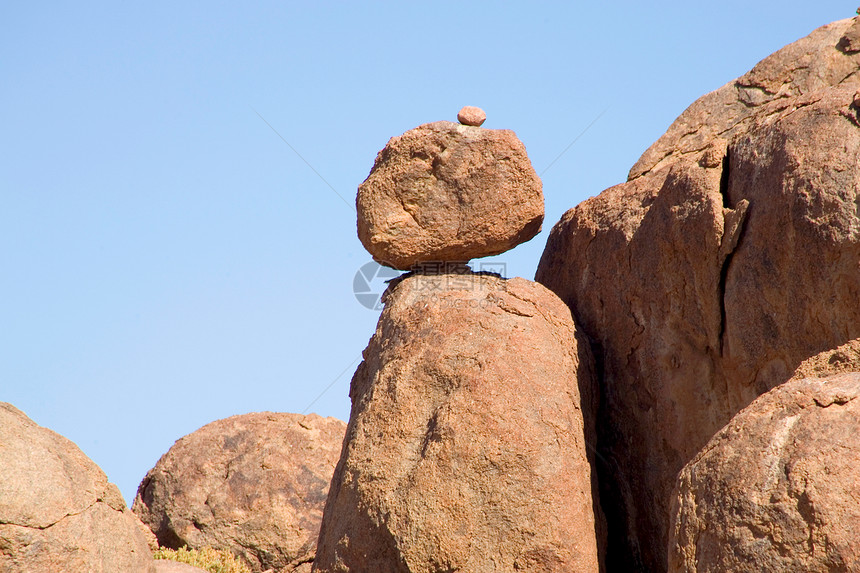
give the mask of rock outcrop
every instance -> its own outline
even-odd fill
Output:
[[[133,573],[154,573],[155,567],[146,539],[139,527],[137,518],[128,510],[117,487],[108,481],[101,469],[70,441],[52,431],[38,425],[11,404],[0,402],[0,541],[0,571],[8,573],[115,573],[119,571]]]
[[[441,121],[423,125],[391,139],[378,155],[368,178],[359,186],[357,198],[358,234],[363,245],[379,263],[403,270],[428,262],[465,262],[471,259],[502,253],[532,238],[540,231],[544,212],[542,185],[529,160],[524,146],[512,131],[486,129]]]
[[[609,522],[608,570],[665,571],[670,502],[677,473],[733,415],[762,393],[789,379],[802,360],[860,337],[860,123],[854,97],[860,82],[860,54],[841,50],[842,38],[859,24],[853,19],[829,24],[760,62],[751,72],[693,103],[631,169],[629,180],[568,211],[551,233],[535,278],[567,301],[581,329],[593,342],[600,373],[600,407],[598,437],[601,500]]]
[[[847,372],[860,372],[860,339],[855,339],[837,348],[825,351],[802,362],[795,371],[792,377],[793,380],[805,378],[823,378],[835,374]]]
[[[330,480],[341,449],[346,424],[340,420],[312,415],[264,412],[235,416],[213,422],[177,441],[142,481],[133,506],[134,512],[153,530],[162,546],[175,549],[185,545],[192,550],[207,547],[230,550],[257,571],[273,568],[279,571],[292,571],[312,560]]]
[[[412,274],[389,287],[379,324],[351,383],[352,414],[326,506],[314,572],[372,571],[376,573],[447,571],[494,572],[598,572],[598,535],[592,499],[593,477],[587,453],[593,434],[593,373],[589,349],[578,340],[569,309],[546,288],[523,279],[504,280],[491,275],[432,275]]]
[[[856,530],[860,514],[860,372],[829,377],[794,380],[765,393],[732,419],[681,472],[673,509],[675,519],[669,546],[670,572],[728,571],[736,573],[756,573],[767,571],[831,572],[860,570],[860,551]]]

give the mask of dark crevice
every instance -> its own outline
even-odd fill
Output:
[[[724,343],[727,320],[726,301],[725,303],[727,279],[732,261],[735,254],[741,246],[743,241],[748,218],[744,217],[740,224],[740,228],[738,231],[738,239],[735,248],[726,255],[721,267],[720,272],[718,291],[720,314],[720,326],[718,335],[720,356],[724,356]]]
[[[740,222],[741,228],[737,231],[739,235],[738,241],[734,248],[726,254],[721,264],[718,287],[718,295],[720,314],[720,322],[718,335],[719,347],[719,352],[722,357],[724,350],[724,341],[727,319],[725,299],[727,279],[730,266],[734,254],[739,246],[744,230],[746,218]],[[727,148],[723,161],[719,190],[721,195],[724,209],[733,209],[732,204],[729,187],[730,183],[731,165],[729,148]],[[723,242],[727,238],[723,236]]]
[[[732,208],[729,193],[730,160],[728,148],[722,162],[722,169],[719,190],[722,197],[723,207],[726,208]]]
[[[617,444],[623,443],[624,438],[612,424],[608,412],[616,407],[613,403],[615,399],[606,381],[605,366],[605,355],[602,345],[592,339],[591,348],[594,359],[598,390],[598,407],[596,423],[597,447],[593,452],[599,492],[598,497],[599,505],[606,519],[606,537],[605,550],[601,551],[605,558],[603,571],[610,573],[643,573],[649,570],[642,560],[642,549],[639,545],[632,491],[625,479],[625,473],[616,460],[613,452]]]
[[[725,259],[721,267],[718,290],[720,313],[720,324],[718,336],[720,357],[724,355],[724,341],[726,328],[727,318],[725,299],[726,285],[729,267],[734,253],[730,253]]]

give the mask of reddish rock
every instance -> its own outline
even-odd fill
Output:
[[[860,55],[846,55],[835,47],[853,20],[830,24],[762,61],[748,74],[695,102],[639,160],[628,182],[609,189],[569,211],[553,229],[535,277],[569,304],[580,327],[594,342],[602,368],[599,435],[601,498],[609,523],[608,569],[665,571],[671,489],[677,473],[731,417],[760,394],[789,379],[803,360],[860,336],[860,164],[860,124],[852,102],[860,80]]]
[[[486,113],[480,108],[472,106],[464,106],[458,113],[457,117],[459,122],[464,125],[479,127],[486,121]]]
[[[746,131],[748,118],[760,112],[762,104],[808,93],[843,83],[857,84],[860,53],[846,54],[836,48],[842,37],[854,26],[856,18],[831,23],[814,31],[810,35],[783,48],[760,62],[748,73],[697,100],[680,115],[669,128],[642,156],[630,170],[630,179],[667,167],[679,157],[699,154],[717,137],[732,139],[735,135]]]
[[[860,339],[855,339],[837,348],[825,351],[802,362],[797,368],[792,376],[793,380],[813,377],[822,378],[845,372],[860,372]]]
[[[411,275],[389,288],[380,322],[351,383],[352,412],[344,448],[326,505],[314,572],[372,571],[376,573],[433,571],[510,572],[598,572],[598,542],[592,494],[593,480],[584,433],[593,434],[592,369],[588,345],[579,343],[568,308],[543,286],[521,279],[504,280],[485,275]]]
[[[853,24],[845,33],[842,37],[838,45],[838,48],[847,54],[851,54],[860,52],[860,18],[855,18]]]
[[[342,446],[345,424],[340,420],[309,415],[265,412],[235,416],[214,422],[179,440],[159,461],[141,483],[132,509],[155,533],[162,546],[175,549],[183,545],[195,550],[207,547],[229,550],[247,562],[255,572],[273,568],[279,571],[293,571],[302,564],[312,560],[329,483]]]
[[[92,461],[72,442],[48,429],[39,426],[10,404],[0,402],[0,556],[0,571],[5,573],[112,573],[119,571],[134,573],[154,573],[155,567],[146,539],[139,528],[137,519],[127,508],[118,489]]]
[[[680,475],[673,507],[674,522],[669,547],[669,572],[729,571],[736,573],[775,571],[829,572],[860,570],[860,547],[857,543],[856,525],[860,522],[860,386],[860,372],[823,378],[793,380],[759,397],[711,439],[699,455],[686,465]]]
[[[357,197],[358,237],[377,262],[402,270],[427,262],[447,261],[464,262],[471,259],[502,253],[532,238],[540,231],[544,213],[542,185],[527,156],[525,148],[512,131],[481,129],[443,121],[423,125],[392,139],[378,155],[370,175],[359,187]]]

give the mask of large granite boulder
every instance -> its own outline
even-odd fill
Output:
[[[443,121],[423,125],[391,139],[377,157],[369,176],[359,187],[357,197],[358,237],[376,261],[403,271],[426,262],[465,262],[471,259],[502,253],[532,238],[540,231],[544,213],[542,185],[527,156],[525,147],[512,131],[486,129]]]
[[[673,506],[674,523],[669,544],[669,571],[691,573],[713,572],[758,573],[765,571],[796,571],[813,572],[860,571],[860,546],[857,542],[857,526],[860,521],[860,398],[860,373],[846,373],[824,378],[799,379],[786,383],[759,397],[711,439],[702,451],[681,471]]]
[[[665,571],[671,496],[677,473],[731,417],[760,394],[789,379],[803,360],[860,336],[860,123],[854,97],[860,84],[860,54],[840,50],[841,39],[860,23],[852,19],[830,24],[763,60],[749,73],[695,102],[632,168],[628,182],[609,189],[568,211],[551,232],[535,278],[567,301],[582,331],[592,340],[601,369],[598,459],[602,502],[609,524],[609,570]]]
[[[322,513],[331,477],[341,449],[345,426],[340,420],[312,415],[263,412],[235,416],[213,422],[177,441],[142,481],[132,509],[155,533],[161,546],[176,549],[180,547],[199,549],[206,547],[229,550],[242,559],[255,571],[267,570],[292,571],[313,560]]]
[[[404,278],[386,291],[384,312],[351,383],[352,412],[344,445],[326,505],[314,572],[372,571],[376,573],[447,571],[492,572],[597,572],[600,517],[596,519],[589,451],[593,434],[593,370],[590,352],[578,339],[569,309],[545,287],[522,279],[504,280],[490,275],[415,275]]]
[[[108,481],[103,471],[71,441],[35,423],[12,405],[0,401],[0,572],[10,573],[155,573],[153,558],[137,519],[127,508],[118,488]]]

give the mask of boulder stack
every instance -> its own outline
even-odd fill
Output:
[[[600,571],[604,523],[594,495],[597,485],[591,468],[594,434],[594,368],[588,344],[579,339],[568,308],[550,290],[527,280],[472,273],[464,263],[472,258],[498,254],[536,235],[544,218],[541,184],[518,138],[510,131],[481,129],[483,111],[465,107],[458,116],[463,126],[447,122],[428,123],[391,140],[379,154],[370,176],[358,189],[358,237],[377,261],[400,269],[419,268],[391,283],[383,298],[385,308],[351,384],[352,413],[326,505],[313,571],[390,573],[456,571],[513,573],[517,571],[589,573]]]
[[[404,271],[426,262],[463,262],[504,252],[532,238],[540,231],[544,213],[542,185],[529,160],[524,146],[512,131],[487,129],[444,121],[421,126],[391,139],[377,157],[369,176],[359,187],[356,202],[358,217],[358,235],[363,245],[379,263]],[[472,114],[465,120],[478,121]]]

